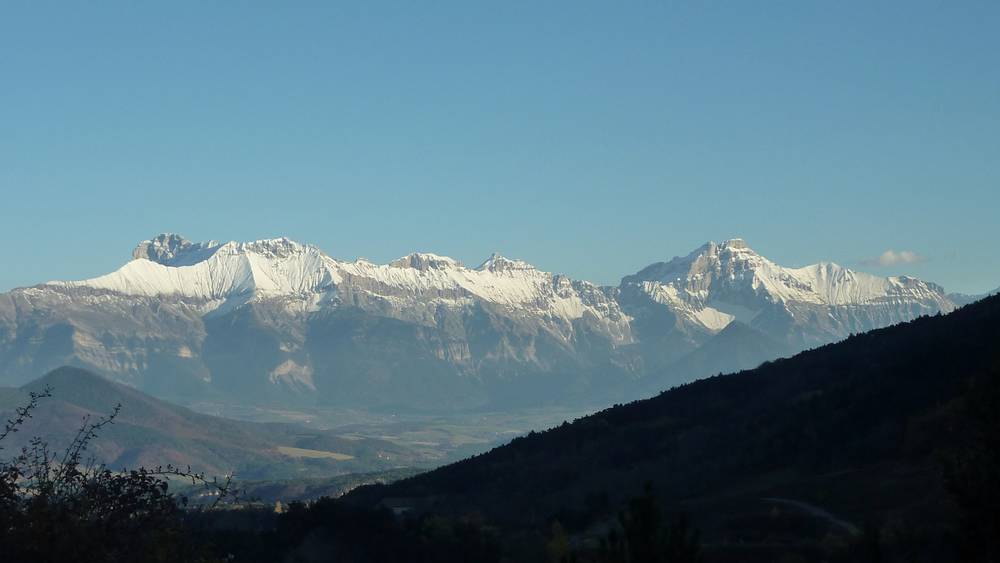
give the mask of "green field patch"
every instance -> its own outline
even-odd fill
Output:
[[[321,459],[331,459],[339,461],[344,461],[354,459],[354,456],[346,454],[334,452],[293,447],[279,446],[277,448],[278,452],[291,457]]]

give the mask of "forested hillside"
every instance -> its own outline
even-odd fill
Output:
[[[390,485],[363,489],[350,496],[354,502],[369,505],[383,499],[404,498],[439,513],[458,514],[478,512],[507,530],[539,530],[556,520],[572,532],[585,534],[589,527],[613,520],[618,508],[650,482],[667,510],[689,512],[703,529],[705,542],[720,552],[746,550],[745,545],[814,539],[818,545],[830,532],[843,532],[846,541],[865,525],[901,537],[915,536],[938,549],[958,523],[958,512],[943,477],[949,459],[956,459],[976,441],[977,418],[968,414],[972,404],[990,399],[1000,377],[1000,298],[995,297],[965,307],[949,315],[929,317],[860,335],[749,371],[702,380],[667,391],[654,398],[612,408],[554,429],[523,437],[483,455]],[[784,512],[830,523],[800,535],[786,526],[782,538],[768,527]]]

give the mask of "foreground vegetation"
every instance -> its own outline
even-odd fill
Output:
[[[154,562],[191,561],[211,561],[215,559],[207,544],[196,541],[186,523],[185,500],[169,493],[169,479],[183,479],[213,490],[220,501],[229,496],[230,480],[211,479],[190,470],[170,466],[113,471],[86,457],[87,449],[102,429],[113,423],[119,412],[117,408],[106,417],[95,421],[85,420],[71,443],[63,451],[53,452],[47,443],[36,437],[10,459],[0,464],[0,550],[4,561],[114,562],[139,560]],[[41,400],[51,395],[50,390],[31,393],[28,403],[17,410],[0,433],[0,445],[30,418]]]

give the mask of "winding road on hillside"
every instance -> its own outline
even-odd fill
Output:
[[[822,519],[837,527],[842,529],[852,535],[857,535],[861,532],[857,526],[850,522],[839,518],[824,509],[820,507],[796,500],[780,498],[767,497],[760,499],[765,502],[787,506],[795,509],[814,517]]]

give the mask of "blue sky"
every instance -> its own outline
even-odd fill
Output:
[[[0,238],[0,290],[52,279],[77,279],[111,271],[124,263],[136,242],[167,230],[195,239],[249,240],[283,235],[319,245],[335,257],[385,261],[418,249],[446,254],[474,265],[495,250],[579,278],[611,283],[651,262],[686,253],[706,241],[741,236],[760,252],[786,266],[829,260],[887,275],[906,273],[942,283],[950,290],[977,292],[1000,286],[1000,55],[1000,3],[897,2],[589,3],[585,2],[207,3],[8,2],[0,6]]]

